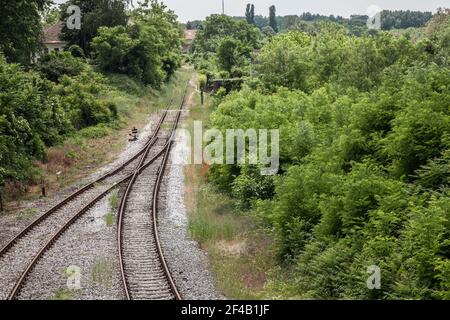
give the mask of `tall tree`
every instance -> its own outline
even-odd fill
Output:
[[[157,88],[174,73],[176,68],[180,66],[182,60],[181,49],[181,40],[182,34],[175,14],[162,3],[155,0],[146,0],[140,3],[140,7],[131,12],[133,24],[127,26],[103,27],[99,29],[99,35],[93,39],[92,46],[95,52],[96,61],[100,68],[106,71],[122,73],[134,76],[143,82]]]
[[[427,33],[430,38],[433,39],[436,44],[444,55],[450,56],[450,8],[448,9],[440,8],[427,25]]]
[[[245,17],[246,15],[246,21],[250,24],[255,25],[255,7],[254,5],[249,3],[246,8],[246,12]]]
[[[83,49],[85,53],[89,53],[92,50],[91,45],[92,40],[98,33],[99,28],[103,26],[109,27],[120,26],[126,26],[128,19],[126,9],[131,0],[70,0],[61,6],[62,15],[64,19],[68,17],[67,8],[70,5],[76,5],[80,7],[82,13],[81,30],[70,30],[64,25],[62,39],[68,42],[69,45],[78,45]]]
[[[246,21],[250,24],[251,24],[251,4],[249,4],[251,3],[247,4],[245,16],[246,17]]]
[[[254,4],[251,5],[250,14],[251,20],[251,24],[255,25],[255,8]]]
[[[278,32],[278,25],[276,19],[276,8],[273,4],[269,9],[269,24],[275,32]]]
[[[220,44],[218,48],[217,53],[218,63],[221,68],[231,74],[233,68],[237,61],[239,53],[239,46],[241,46],[241,42],[231,37],[225,37]]]
[[[32,56],[39,50],[39,41],[42,31],[42,26],[40,12],[44,10],[50,2],[49,0],[38,0],[20,1],[0,0],[0,49],[4,54],[6,58],[9,62],[17,62],[27,64],[31,61]]]

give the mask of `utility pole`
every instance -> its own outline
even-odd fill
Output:
[[[222,0],[222,14],[225,15],[225,0]]]

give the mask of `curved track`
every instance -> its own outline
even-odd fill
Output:
[[[143,148],[122,165],[75,192],[39,217],[6,244],[0,251],[0,270],[2,289],[0,293],[0,298],[16,299],[26,279],[36,264],[43,255],[70,226],[96,203],[116,187],[132,178],[135,173],[143,170],[154,162],[162,154],[162,150],[158,152],[157,156],[152,157],[148,162],[144,164],[145,160],[156,143],[163,124],[167,116],[171,104],[169,104],[160,119],[155,130]],[[4,284],[15,284],[7,297],[7,291],[9,286]]]
[[[136,172],[130,180],[121,201],[119,210],[118,231],[118,252],[123,289],[127,300],[149,300],[174,299],[178,300],[182,299],[173,279],[164,256],[160,241],[158,227],[158,201],[160,188],[172,145],[173,136],[178,125],[186,96],[186,89],[174,122],[172,128],[170,136],[162,152],[163,156],[160,162],[155,162],[144,171]]]

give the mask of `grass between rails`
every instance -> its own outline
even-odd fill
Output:
[[[91,276],[91,280],[92,282],[109,288],[112,286],[114,270],[113,262],[106,258],[100,258],[102,259],[98,259],[93,267]]]
[[[73,292],[66,289],[58,289],[55,293],[51,300],[60,300],[62,301],[73,300],[74,296]]]
[[[134,80],[124,75],[112,74],[106,75],[112,88],[105,99],[115,102],[118,106],[120,119],[114,123],[106,125],[104,124],[84,129],[69,137],[60,145],[48,149],[46,161],[35,163],[36,170],[40,171],[45,184],[47,196],[50,196],[61,189],[73,184],[93,173],[105,164],[112,161],[124,148],[128,142],[128,135],[133,127],[141,129],[147,124],[149,115],[157,112],[171,103],[172,108],[177,108],[186,84],[192,72],[190,68],[181,68],[161,89],[157,90],[145,87]],[[8,196],[6,207],[8,213],[20,212],[22,206],[20,202],[38,198],[41,194],[41,184],[28,185],[18,184],[9,185],[5,191]]]
[[[107,227],[111,227],[115,224],[116,220],[115,212],[116,212],[118,208],[120,203],[119,194],[119,190],[114,190],[111,194],[108,200],[110,212],[109,212],[104,216],[105,222]]]
[[[185,201],[189,216],[189,230],[191,237],[198,241],[202,248],[207,251],[211,270],[216,282],[216,286],[226,297],[234,299],[296,299],[294,284],[290,283],[288,272],[277,265],[276,253],[272,234],[260,226],[254,218],[236,210],[232,199],[216,191],[212,185],[208,184],[207,177],[209,169],[207,165],[190,165],[185,168]],[[201,107],[199,94],[195,93],[190,100],[190,115],[186,125],[191,130],[193,121],[201,120],[207,127],[212,108],[212,98],[206,96],[205,105]]]

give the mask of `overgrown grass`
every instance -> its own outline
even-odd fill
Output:
[[[113,226],[116,221],[115,215],[113,211],[117,210],[119,206],[119,192],[118,190],[114,190],[108,199],[108,201],[111,212],[107,213],[104,217],[106,225],[109,227]]]
[[[117,209],[119,205],[119,199],[118,190],[114,190],[111,194],[109,198],[109,204],[112,209]]]
[[[96,126],[85,128],[79,131],[79,136],[83,138],[92,139],[98,139],[106,136],[112,132],[112,128],[111,127],[104,124],[101,124]]]
[[[189,232],[193,238],[204,244],[211,240],[231,240],[236,234],[236,230],[240,228],[236,223],[234,217],[226,214],[218,214],[218,209],[227,205],[228,199],[219,194],[214,194],[214,201],[211,201],[211,197],[212,193],[207,186],[201,188],[196,194],[197,202],[195,209],[196,214],[191,216],[189,222]]]
[[[116,221],[115,215],[113,213],[109,213],[107,214],[106,214],[104,218],[105,218],[105,222],[107,227],[110,227],[114,225]]]
[[[160,90],[153,92],[153,98],[149,102],[149,107],[155,109],[153,110],[158,110],[167,106],[171,101],[172,108],[177,109],[181,103],[181,99],[187,84],[192,75],[193,71],[191,67],[183,67],[178,71],[176,72],[171,81],[166,83]]]
[[[295,283],[290,283],[290,278],[287,271],[278,266],[276,253],[272,233],[257,224],[252,217],[239,212],[234,209],[233,200],[216,191],[203,180],[198,178],[201,170],[192,167],[185,170],[189,178],[186,183],[189,197],[189,232],[192,238],[198,241],[202,248],[208,252],[209,261],[216,283],[217,288],[226,296],[232,299],[292,299],[297,298],[296,293]]]
[[[93,282],[107,287],[111,287],[112,285],[113,269],[113,263],[108,259],[104,258],[96,261],[92,270],[91,278]]]
[[[38,211],[38,209],[34,208],[29,208],[23,211],[19,214],[18,219],[22,220],[27,219],[35,215]]]
[[[189,215],[189,232],[192,238],[198,241],[202,248],[208,252],[209,261],[216,283],[216,287],[226,296],[233,299],[291,299],[298,298],[295,293],[295,283],[290,282],[289,273],[278,266],[273,237],[272,233],[257,224],[254,218],[235,209],[234,200],[219,192],[207,182],[208,166],[204,165],[190,165],[185,168],[185,179],[186,187],[185,200]],[[201,107],[199,94],[197,93],[191,98],[190,116],[187,122],[187,128],[192,129],[193,120],[201,120],[207,125],[212,108],[212,98],[205,95],[205,105]]]
[[[139,81],[128,76],[124,74],[109,73],[109,74],[104,75],[108,78],[110,85],[123,92],[126,92],[132,95],[139,95],[145,90],[145,86],[140,82]]]

